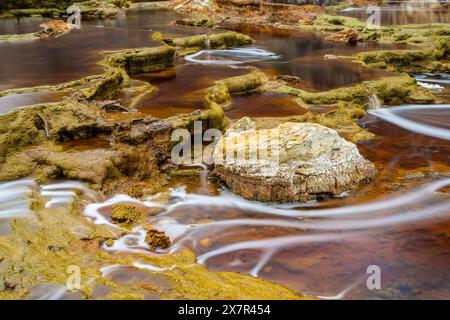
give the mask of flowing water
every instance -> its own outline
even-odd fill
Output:
[[[99,198],[81,183],[60,181],[40,186],[30,179],[0,184],[0,234],[9,233],[8,220],[29,213],[28,193],[37,192],[48,199],[45,205],[49,207],[66,205],[76,195],[80,194],[89,203],[83,213],[94,222],[119,228],[110,221],[109,212],[113,203],[132,202],[151,213],[157,207],[159,214],[150,216],[148,221],[168,234],[173,241],[172,247],[160,253],[174,252],[187,245],[197,254],[197,261],[212,270],[226,270],[246,273],[283,284],[300,293],[326,299],[355,298],[450,298],[450,157],[450,108],[449,104],[422,106],[402,106],[387,108],[374,102],[373,107],[359,122],[360,126],[378,135],[378,139],[360,142],[358,146],[361,153],[377,166],[379,173],[374,182],[336,197],[317,202],[282,204],[266,204],[244,200],[234,195],[208,175],[208,168],[199,165],[197,178],[180,176],[169,181],[167,201],[160,201],[157,196],[140,201],[124,195],[116,195],[108,199]],[[158,87],[158,91],[148,96],[137,106],[140,111],[160,118],[203,108],[203,90],[217,80],[247,73],[254,66],[274,75],[290,75],[300,77],[298,87],[315,91],[347,86],[391,73],[364,69],[358,65],[347,62],[324,59],[324,55],[339,55],[374,49],[373,45],[360,45],[353,47],[323,41],[317,34],[309,32],[275,31],[268,28],[243,25],[222,26],[249,34],[257,41],[252,47],[219,51],[206,50],[196,55],[178,59],[173,69],[162,72],[134,75],[135,80],[147,81]],[[158,45],[151,37],[151,31],[160,31],[171,36],[204,33],[202,28],[172,26],[168,23],[177,17],[168,11],[131,12],[117,20],[90,21],[80,30],[61,38],[17,44],[0,44],[0,89],[59,83],[102,72],[97,63],[101,58],[101,52],[107,50]],[[305,113],[289,96],[269,94],[251,94],[233,97],[232,105],[225,113],[234,120],[244,116],[287,116]],[[130,266],[157,274],[165,269],[136,260],[131,266],[115,265],[103,268],[102,275],[120,283],[130,283],[134,276],[145,282],[148,273],[130,272]],[[118,252],[150,254],[143,229],[137,226],[133,231],[103,249]],[[60,96],[31,94],[0,98],[0,112],[34,103],[59,100]],[[32,289],[29,299],[60,299],[77,297],[68,295],[64,287],[43,284]],[[422,84],[436,84],[432,88],[445,101],[448,96],[448,74],[414,74]],[[0,21],[0,32],[7,33],[34,31],[40,20],[22,19],[17,26],[10,20]],[[380,267],[382,290],[369,290],[366,285],[367,268],[374,265]],[[88,141],[64,144],[64,148],[82,150],[108,148],[107,141]],[[317,112],[326,112],[317,106]]]
[[[420,2],[415,6],[404,4],[402,4],[395,6],[385,7],[381,7],[380,14],[381,12],[380,21],[382,26],[393,25],[418,24],[441,23],[450,23],[450,13],[448,9],[444,8],[433,8],[429,6],[420,6]],[[338,13],[340,15],[354,17],[364,21],[368,19],[369,16],[373,14],[373,11],[368,12],[367,8],[348,8],[350,9],[345,9]]]

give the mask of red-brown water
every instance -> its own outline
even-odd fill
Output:
[[[308,111],[301,107],[293,100],[291,96],[279,94],[259,93],[255,93],[253,94],[233,96],[231,107],[224,112],[230,119],[239,119],[246,116],[251,117],[258,117],[262,115],[270,117],[280,117],[298,115],[304,114]]]
[[[372,116],[367,116],[359,121],[360,126],[378,135],[378,139],[360,142],[358,146],[363,155],[377,166],[379,173],[375,181],[339,197],[304,205],[298,215],[312,213],[317,209],[343,208],[355,214],[351,217],[331,216],[300,219],[273,214],[274,205],[256,210],[248,208],[255,204],[230,196],[226,189],[200,168],[197,176],[174,175],[168,187],[184,187],[191,197],[202,195],[207,196],[196,203],[174,196],[170,203],[179,203],[180,207],[153,218],[157,222],[163,218],[170,218],[181,224],[213,222],[235,219],[280,220],[284,223],[307,223],[305,228],[270,225],[248,225],[236,223],[232,228],[206,227],[195,234],[196,243],[186,242],[200,257],[231,244],[238,244],[237,250],[215,255],[201,261],[214,270],[229,270],[250,273],[261,260],[261,254],[273,245],[279,245],[256,273],[260,277],[280,283],[300,293],[315,296],[333,296],[355,283],[353,288],[346,293],[345,298],[450,298],[450,210],[437,212],[436,205],[449,205],[449,188],[440,188],[438,193],[427,193],[424,199],[414,199],[401,206],[373,210],[378,205],[411,193],[416,188],[450,176],[450,141],[411,132]],[[56,39],[17,44],[0,44],[0,89],[58,83],[101,72],[101,68],[95,64],[101,59],[100,52],[106,50],[157,45],[151,38],[151,29],[172,35],[203,33],[204,29],[169,26],[174,14],[159,12],[131,13],[121,19],[87,23],[81,31]],[[300,87],[312,90],[323,90],[352,84],[382,76],[387,73],[365,69],[352,63],[323,59],[325,54],[350,54],[364,50],[374,50],[370,45],[351,47],[323,41],[316,33],[284,31],[276,32],[267,28],[257,28],[242,25],[228,27],[252,35],[259,47],[281,56],[278,60],[251,62],[243,65],[254,65],[273,75],[288,74],[300,77]],[[137,75],[137,79],[147,81],[156,86],[158,91],[141,102],[137,109],[158,117],[164,117],[203,108],[203,89],[211,85],[215,80],[247,73],[247,69],[213,65],[185,64],[181,58],[174,69],[165,72]],[[235,119],[245,116],[286,116],[305,112],[286,95],[255,94],[233,97],[232,106],[225,113]],[[57,100],[60,96],[33,94],[0,98],[0,111],[4,112],[23,105]],[[401,114],[404,118],[445,129],[449,129],[450,117],[448,111],[434,112]],[[87,151],[108,148],[108,142],[87,140],[64,144],[63,148]],[[366,268],[375,264],[381,268],[381,290],[369,290],[366,286]],[[0,25],[1,33],[34,31],[36,22],[23,19],[20,27],[11,27],[11,21]],[[127,270],[111,275],[122,282],[129,278]],[[407,215],[418,210],[424,210],[423,219],[413,219]],[[257,249],[248,250],[248,241],[263,240]],[[326,223],[334,228],[329,232],[317,229],[318,223]],[[289,236],[299,237],[285,245],[279,238]],[[383,223],[381,227],[368,226],[367,221],[378,224]],[[364,204],[368,207],[355,209],[351,206]],[[325,107],[317,106],[317,113]],[[385,220],[392,216],[399,220]]]
[[[150,114],[156,117],[166,118],[181,113],[188,113],[198,109],[204,109],[204,89],[212,85],[215,80],[242,75],[248,73],[248,69],[237,69],[224,66],[183,65],[179,64],[170,70],[162,72],[144,74],[136,75],[135,78],[144,81],[146,81],[156,86],[158,90],[141,101],[136,107],[141,112]]]

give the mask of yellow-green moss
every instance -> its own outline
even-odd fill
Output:
[[[318,105],[322,106],[324,105],[332,107],[332,111],[317,114],[312,112],[308,112],[304,115],[286,118],[282,121],[301,122],[315,122],[337,130],[341,134],[350,140],[354,142],[374,137],[374,135],[359,127],[355,122],[365,115],[369,104],[369,97],[373,95],[377,96],[382,104],[391,105],[397,105],[405,103],[433,103],[436,99],[430,92],[416,85],[416,80],[408,75],[403,75],[395,77],[389,77],[376,80],[368,81],[349,87],[336,89],[324,92],[309,92],[284,85],[275,88],[274,91],[293,95],[299,98],[298,103],[307,109],[311,106]]]
[[[139,208],[133,205],[129,204],[114,204],[111,209],[111,217],[113,221],[127,225],[132,225],[137,223],[141,221],[144,217],[144,212]]]
[[[156,297],[168,299],[301,299],[301,297],[281,286],[248,276],[229,272],[210,272],[205,267],[196,264],[194,254],[186,249],[176,254],[160,255],[121,254],[104,251],[101,247],[102,243],[114,236],[117,231],[105,226],[96,225],[88,221],[82,214],[83,203],[78,197],[67,207],[49,208],[43,207],[46,200],[33,192],[33,212],[25,218],[17,218],[12,221],[10,234],[0,234],[0,299],[22,299],[27,297],[34,286],[42,284],[58,285],[64,288],[71,274],[67,271],[70,266],[78,267],[81,273],[81,298],[114,299],[142,299],[150,297]],[[133,272],[139,272],[153,281],[138,280],[129,284],[117,282],[111,277],[103,277],[99,269],[113,265],[123,266]],[[131,266],[135,260],[164,269],[158,273]],[[95,288],[99,285],[106,289],[104,294],[95,294]]]

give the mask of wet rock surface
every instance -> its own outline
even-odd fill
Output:
[[[376,173],[375,167],[360,155],[355,145],[342,139],[334,130],[316,124],[284,123],[272,129],[256,129],[255,123],[248,118],[244,118],[237,122],[234,127],[228,129],[224,138],[220,140],[214,151],[214,173],[234,192],[247,199],[263,201],[305,201],[328,195],[337,195],[373,178]],[[229,152],[240,154],[247,154],[248,159],[236,157],[227,158],[222,156]],[[269,155],[265,157],[260,157],[265,151]]]

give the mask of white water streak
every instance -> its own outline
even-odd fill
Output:
[[[364,204],[330,209],[302,210],[295,210],[279,209],[260,203],[245,200],[233,195],[227,195],[219,197],[191,194],[183,194],[178,190],[172,194],[179,196],[182,200],[167,207],[166,215],[176,210],[189,206],[215,206],[221,208],[235,208],[260,213],[299,218],[304,217],[327,217],[346,216],[358,214],[367,214],[383,210],[396,208],[415,203],[442,188],[450,185],[450,178],[447,178],[433,182],[426,186],[414,191],[394,198],[390,198]]]
[[[238,48],[222,50],[203,50],[191,55],[186,56],[185,60],[192,63],[212,65],[235,65],[253,62],[258,61],[278,59],[280,57],[272,52],[267,51],[262,49],[251,47],[245,48]],[[209,58],[212,56],[225,57],[230,57],[230,59],[226,60],[213,59]],[[197,59],[203,56],[206,56],[210,59]]]
[[[407,130],[424,135],[446,140],[450,140],[450,130],[442,128],[435,127],[415,121],[410,120],[400,116],[395,112],[404,111],[411,111],[423,109],[434,109],[439,110],[441,109],[450,110],[450,104],[446,104],[444,105],[411,105],[388,108],[381,108],[374,110],[368,110],[368,113],[400,127]]]

